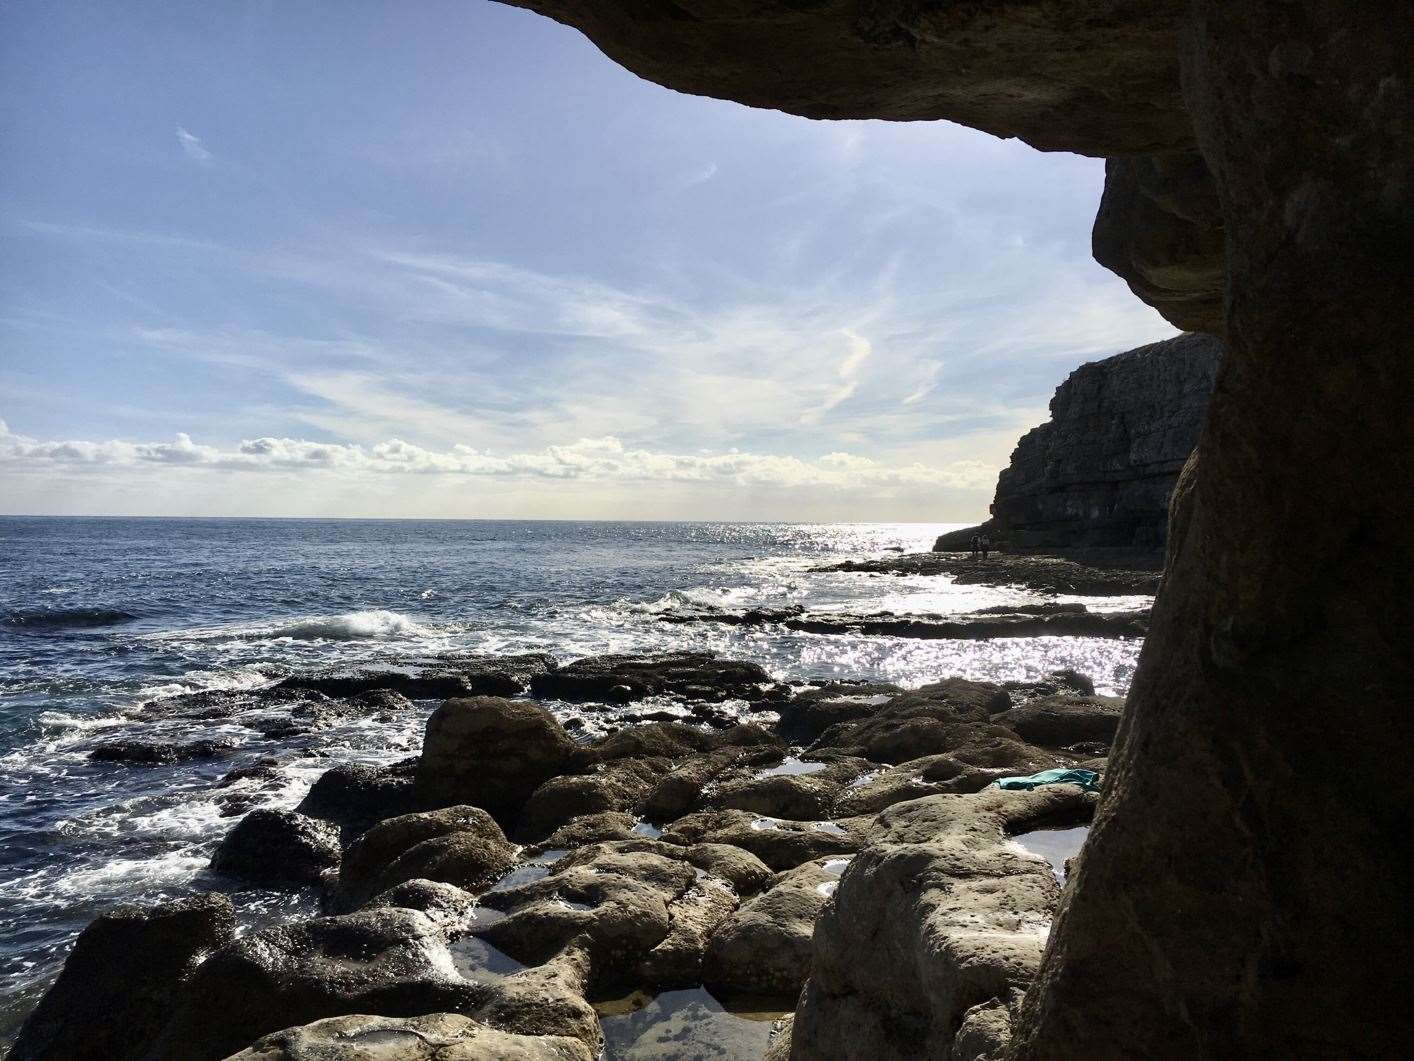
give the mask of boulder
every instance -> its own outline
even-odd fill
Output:
[[[671,821],[697,808],[706,787],[736,766],[763,766],[780,759],[781,746],[756,748],[721,747],[707,753],[685,757],[660,778],[644,800],[643,813],[653,821]]]
[[[1107,746],[1114,740],[1124,708],[1124,698],[1069,695],[1058,695],[1032,699],[995,717],[996,721],[1008,727],[1030,743],[1049,748],[1061,748],[1077,744],[1098,743]]]
[[[643,655],[605,655],[576,660],[552,672],[537,676],[532,683],[532,690],[536,696],[571,701],[631,702],[653,696],[671,696],[683,699],[715,701],[739,697],[750,698],[771,682],[770,676],[757,664],[742,661],[724,660],[709,652],[667,652]]]
[[[548,851],[567,850],[605,841],[628,841],[640,835],[634,831],[640,820],[635,815],[623,812],[612,811],[585,815],[572,818],[540,842],[526,848],[526,852],[533,855]]]
[[[458,971],[438,921],[414,910],[389,907],[272,928],[243,936],[213,953],[180,990],[174,1013],[154,1045],[146,1061],[218,1061],[273,1032],[331,1017],[374,1012],[394,1018],[458,1012],[520,1034],[545,1034],[554,1021],[557,1031],[598,1047],[598,1024],[581,994],[580,957],[564,954],[546,967],[492,982],[469,978]],[[558,963],[561,958],[572,963],[569,973]]]
[[[738,896],[725,880],[711,876],[703,876],[669,904],[669,933],[641,959],[628,975],[628,981],[650,988],[664,989],[690,987],[702,983],[704,962],[709,939],[737,908]]]
[[[965,762],[953,755],[932,755],[909,761],[864,777],[840,793],[833,807],[833,813],[841,818],[874,814],[894,804],[937,794],[978,792],[1000,778],[1016,774],[1016,769],[1010,766],[978,766]],[[1039,758],[1043,753],[1037,751],[1027,760],[1036,770],[1072,764],[1059,759]],[[963,748],[964,756],[979,749]]]
[[[776,729],[786,740],[809,743],[834,724],[868,717],[903,691],[900,687],[888,684],[854,684],[833,682],[821,686],[800,691],[787,702],[777,705],[780,718]]]
[[[989,789],[974,795],[937,795],[894,805],[881,813],[868,827],[870,842],[848,863],[834,896],[816,922],[810,981],[798,1007],[793,1032],[794,1051],[799,1055],[898,1058],[945,1056],[968,1010],[1027,986],[1037,970],[1060,890],[1047,862],[1010,841],[1009,835],[1043,823],[1078,822],[1090,817],[1097,799],[1076,786],[1053,786],[1022,794]]]
[[[245,1050],[233,1055],[228,1061],[376,1061],[595,1061],[589,1047],[579,1040],[562,1036],[528,1036],[500,1031],[484,1023],[446,1013],[410,1018],[396,1018],[361,1015],[330,1018],[265,1036]]]
[[[222,895],[206,894],[149,907],[121,906],[97,917],[80,934],[59,976],[22,1026],[8,1056],[15,1061],[135,1061],[145,1054],[147,1047],[171,1016],[178,988],[209,953],[234,939],[235,919],[230,901]]]
[[[760,815],[796,820],[820,820],[828,817],[837,797],[852,781],[871,770],[871,764],[861,759],[840,757],[823,764],[794,760],[763,771],[734,771],[736,776],[719,780],[713,785],[711,793],[702,801],[707,807],[750,811]],[[782,765],[806,767],[820,765],[824,768],[808,773],[770,773]]]
[[[694,813],[674,822],[662,834],[663,841],[685,846],[708,845],[726,845],[742,849],[754,855],[774,871],[788,870],[813,859],[851,854],[864,842],[859,821],[797,821],[769,818],[738,810],[714,810]]]
[[[647,839],[625,843],[601,843],[582,848],[562,858],[544,878],[487,893],[482,903],[506,913],[506,917],[472,929],[475,934],[515,960],[536,965],[566,947],[570,941],[582,936],[591,960],[591,984],[597,989],[621,984],[635,966],[668,937],[673,924],[670,908],[695,882],[698,875],[679,849]]]
[[[378,821],[417,810],[415,780],[418,759],[410,758],[388,765],[340,764],[323,773],[316,781],[296,809],[306,815],[335,823],[356,835]]]
[[[306,886],[319,884],[325,872],[339,864],[340,852],[337,831],[330,824],[297,812],[261,808],[250,812],[224,837],[213,856],[211,866],[215,872],[261,884]]]
[[[534,653],[516,656],[449,655],[430,660],[417,660],[390,667],[370,668],[333,667],[291,675],[277,684],[280,689],[314,691],[332,697],[350,697],[376,690],[389,690],[414,699],[442,699],[482,695],[515,696],[525,692],[534,677],[552,671],[556,665],[553,658],[544,654]]]
[[[811,942],[816,918],[834,892],[840,870],[823,862],[809,862],[780,875],[769,889],[743,905],[712,932],[702,975],[709,989],[721,993],[795,998],[810,974]]]
[[[552,777],[533,792],[524,806],[520,821],[520,832],[526,839],[539,840],[570,820],[582,815],[616,811],[637,812],[656,783],[673,766],[669,760],[658,758],[622,758],[602,764],[593,773]]]
[[[474,892],[488,886],[514,864],[517,849],[509,843],[493,818],[479,807],[457,806],[434,811],[415,813],[385,820],[362,835],[342,854],[335,905],[339,909],[352,909],[378,893],[407,881],[421,879],[451,884]]]
[[[416,775],[417,794],[429,807],[468,804],[485,808],[503,822],[514,819],[529,796],[540,784],[563,771],[576,752],[576,744],[547,710],[535,702],[513,701],[491,697],[448,700],[429,717]]]

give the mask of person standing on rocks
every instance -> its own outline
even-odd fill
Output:
[[[978,556],[980,551],[981,536],[977,534],[974,534],[971,539],[971,558],[975,560]]]
[[[991,541],[988,535],[982,535],[978,543],[981,557],[983,561],[987,560],[989,552],[991,548]]]

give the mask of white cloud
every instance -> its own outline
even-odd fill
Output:
[[[176,137],[181,147],[188,157],[197,162],[206,162],[212,159],[212,154],[204,145],[202,139],[179,125],[176,130]]]
[[[181,432],[170,442],[40,440],[11,433],[0,420],[0,465],[77,471],[165,465],[216,472],[290,472],[357,477],[416,474],[520,480],[579,480],[604,483],[676,482],[797,487],[872,488],[899,486],[927,486],[974,490],[989,486],[998,469],[978,460],[958,460],[939,466],[920,463],[890,464],[843,452],[832,452],[815,459],[737,451],[685,454],[630,447],[615,437],[586,438],[567,445],[552,445],[536,451],[498,454],[463,445],[442,449],[426,448],[395,438],[368,446],[273,437],[245,440],[231,450],[198,444]]]

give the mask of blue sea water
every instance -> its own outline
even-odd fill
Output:
[[[417,703],[410,714],[348,720],[308,734],[273,740],[225,720],[171,734],[133,713],[151,699],[184,691],[251,688],[272,683],[289,669],[437,651],[548,652],[563,660],[596,653],[701,647],[759,662],[780,679],[840,677],[885,680],[912,687],[953,675],[992,680],[1027,679],[1067,665],[1092,676],[1101,692],[1124,693],[1138,656],[1137,642],[1079,638],[1030,638],[975,642],[814,635],[759,628],[661,623],[658,614],[683,605],[951,613],[1042,599],[1020,588],[955,586],[948,577],[900,577],[809,571],[838,559],[926,549],[947,524],[808,524],[350,520],[0,518],[0,522],[0,1043],[52,979],[78,930],[106,907],[231,886],[206,870],[212,848],[235,819],[223,816],[215,784],[229,769],[262,757],[279,756],[282,783],[255,796],[269,805],[293,806],[320,772],[339,761],[387,762],[416,752],[430,703]],[[158,767],[91,761],[87,756],[100,741],[155,734],[185,740],[209,736],[233,745],[221,758]],[[310,898],[248,889],[233,894],[247,926],[310,905]],[[1109,609],[1147,603],[1147,598],[1066,598]]]

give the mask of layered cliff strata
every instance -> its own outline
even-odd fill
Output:
[[[1145,346],[1079,367],[1060,385],[1050,404],[1052,419],[1022,436],[1008,466],[1001,473],[985,532],[1010,548],[1026,550],[1110,548],[1159,552],[1166,538],[1168,502],[1183,466],[1198,441],[1223,349],[1221,341],[1196,332]],[[974,529],[941,536],[935,547],[941,551],[967,548]]]

